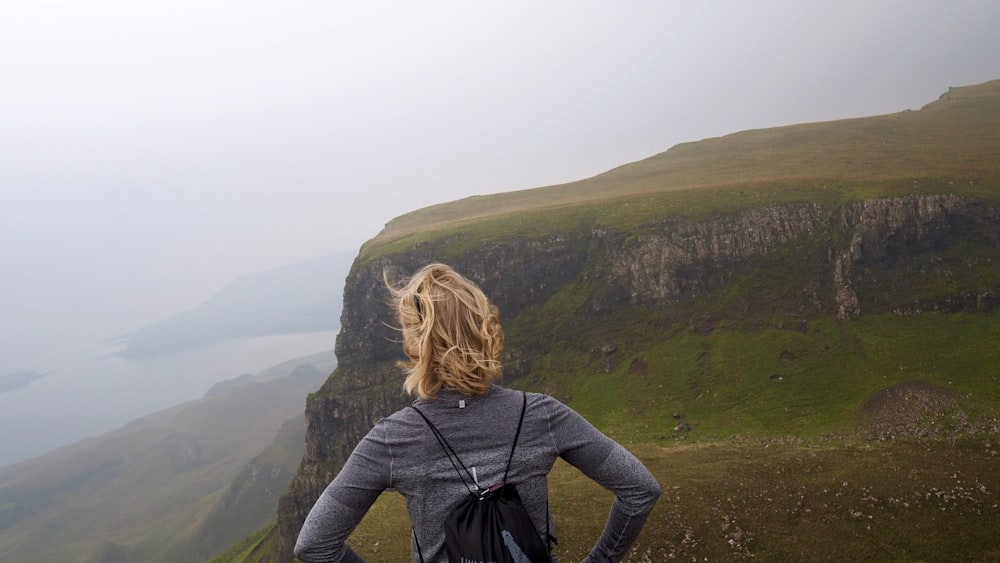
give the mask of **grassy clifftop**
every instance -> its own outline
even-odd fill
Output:
[[[1000,175],[995,164],[1000,155],[1000,79],[977,85],[951,89],[920,110],[878,116],[747,131],[675,146],[667,151],[587,179],[561,185],[472,197],[419,209],[394,219],[362,249],[362,258],[391,253],[412,244],[468,229],[488,237],[523,232],[530,234],[590,224],[629,227],[668,214],[702,216],[769,202],[816,201],[835,203],[910,193],[954,193],[1000,201],[996,188]]]

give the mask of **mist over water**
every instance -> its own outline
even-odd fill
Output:
[[[0,466],[8,465],[84,439],[116,429],[133,420],[181,403],[199,398],[215,383],[247,373],[253,374],[284,361],[333,349],[337,331],[325,331],[229,340],[206,346],[142,361],[128,360],[108,355],[116,350],[98,347],[52,360],[47,375],[26,386],[0,395]]]

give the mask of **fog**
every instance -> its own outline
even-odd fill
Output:
[[[54,370],[23,388],[0,394],[0,467],[26,459],[65,445],[118,428],[129,422],[155,412],[202,397],[215,382],[257,372],[285,361],[332,349],[334,332],[328,331],[230,340],[140,362],[106,355],[111,349],[98,347],[62,358],[49,360]]]
[[[101,341],[197,305],[237,276],[357,248],[394,216],[428,205],[473,195],[569,182],[664,151],[674,144],[749,129],[918,109],[949,88],[1000,78],[1000,4],[982,1],[714,2],[438,2],[212,1],[6,0],[0,7],[0,334],[0,372],[55,370]],[[46,408],[60,412],[63,394],[53,394]]]

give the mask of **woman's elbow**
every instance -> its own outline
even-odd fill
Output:
[[[310,550],[308,544],[302,541],[301,537],[297,540],[293,550],[294,556],[298,559],[306,563],[310,563],[311,559],[309,557]]]
[[[651,486],[648,492],[653,496],[654,500],[659,497],[662,493],[662,488],[658,481],[653,477]]]
[[[650,509],[658,500],[662,493],[662,489],[658,483],[654,481],[647,491],[648,505]]]
[[[293,553],[297,559],[305,563],[311,563],[329,560],[323,556],[324,550],[319,549],[317,545],[301,534],[297,539],[296,543],[293,549]]]
[[[640,485],[639,494],[635,495],[634,501],[638,511],[648,513],[653,507],[662,493],[662,488],[656,479],[650,474],[649,478]]]
[[[329,543],[320,543],[312,540],[311,538],[300,535],[293,549],[293,553],[297,559],[305,563],[334,563],[358,560],[355,553],[343,542]]]

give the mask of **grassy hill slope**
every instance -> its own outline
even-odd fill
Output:
[[[1000,353],[997,315],[871,314],[848,324],[826,316],[791,314],[779,308],[791,293],[824,274],[830,258],[816,254],[815,240],[805,237],[726,275],[726,282],[692,299],[656,308],[626,307],[597,317],[584,309],[595,281],[565,285],[544,302],[504,321],[510,346],[532,355],[533,374],[522,386],[554,392],[622,439],[647,442],[669,441],[673,413],[684,412],[698,435],[717,437],[739,432],[808,435],[854,431],[861,405],[881,389],[913,379],[929,382],[970,403],[1000,406]],[[607,227],[637,238],[668,216],[703,220],[770,203],[806,202],[834,206],[859,200],[916,194],[957,194],[1000,203],[1000,79],[979,85],[952,89],[919,111],[743,132],[676,146],[659,155],[571,184],[471,198],[418,210],[396,219],[364,247],[359,261],[431,248],[436,259],[457,260],[481,241],[509,237],[529,238]],[[928,275],[917,280],[899,263],[887,263],[877,276],[891,290],[911,293],[912,302],[969,287],[994,288],[1000,283],[1000,225],[994,223],[946,248],[934,248],[913,259]],[[978,263],[966,279],[953,262],[976,255]],[[931,282],[935,268],[948,272],[950,283]],[[580,274],[591,281],[600,275],[600,268]],[[610,343],[616,347],[612,355],[597,352]],[[909,278],[886,283],[898,271]],[[817,231],[814,237],[837,236],[833,231]],[[698,325],[706,316],[712,318],[707,328]]]
[[[465,229],[481,237],[545,233],[589,223],[628,228],[668,214],[698,217],[770,202],[801,201],[836,203],[893,195],[949,192],[994,200],[1000,198],[995,188],[1000,176],[995,163],[1000,156],[1000,80],[951,90],[921,109],[887,115],[748,131],[673,146],[668,151],[587,179],[561,185],[472,197],[420,209],[391,220],[386,228],[364,246],[362,257],[393,253],[417,242],[438,239]]]

